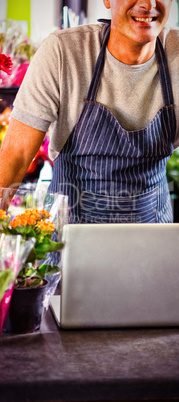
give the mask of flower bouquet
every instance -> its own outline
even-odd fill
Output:
[[[55,224],[49,221],[50,213],[45,210],[40,210],[33,208],[35,209],[27,209],[22,213],[16,216],[11,221],[10,215],[0,209],[0,219],[1,227],[0,232],[10,235],[21,235],[26,242],[30,238],[35,238],[36,241],[19,273],[17,277],[17,286],[24,287],[31,286],[39,286],[45,276],[60,271],[60,267],[42,263],[39,265],[38,261],[46,259],[46,253],[54,252],[62,249],[64,243],[51,240],[52,232],[55,231]]]
[[[15,282],[19,272],[29,253],[35,243],[35,239],[32,238],[27,241],[23,241],[22,236],[18,235],[14,236],[2,234],[0,241],[0,335],[2,330],[9,308],[14,287]],[[3,220],[5,213],[0,211],[1,220]]]
[[[14,279],[12,291],[13,291],[11,303],[7,318],[10,323],[16,320],[15,327],[10,324],[10,330],[8,324],[5,323],[5,330],[12,332],[29,332],[39,328],[43,307],[48,308],[49,302],[48,276],[50,279],[54,274],[56,281],[53,290],[54,292],[60,277],[60,269],[59,265],[50,264],[47,259],[46,254],[55,252],[62,249],[64,243],[52,240],[52,233],[55,232],[55,226],[53,222],[50,222],[50,212],[43,209],[41,210],[34,208],[32,209],[27,209],[22,213],[12,218],[9,214],[2,210],[0,210],[0,221],[1,227],[0,232],[12,238],[20,235],[24,244],[28,243],[30,239],[34,242],[28,254],[23,262],[16,272]],[[32,316],[30,319],[30,324],[28,321],[28,328],[27,330],[25,321],[27,317],[29,317],[34,310],[33,304],[33,300],[36,296],[33,296],[34,293],[28,293],[28,304],[31,297],[32,301],[28,307],[28,311],[24,312],[24,307],[26,303],[24,300],[25,294],[24,292],[20,292],[20,297],[24,298],[19,300],[17,293],[18,288],[20,290],[31,289],[37,294],[37,300],[40,297],[41,306],[37,309],[41,311],[37,322],[34,323]],[[13,306],[15,298],[15,294],[18,299],[18,307]],[[38,297],[38,288],[42,295]],[[17,327],[17,323],[20,324],[20,331]],[[37,317],[36,311],[33,317]],[[5,279],[8,281],[11,279]]]

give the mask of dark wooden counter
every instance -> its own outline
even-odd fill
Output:
[[[179,398],[179,328],[167,329],[85,330],[59,330],[49,310],[43,319],[40,331],[26,335],[12,335],[2,334],[0,338],[0,402],[29,401],[127,401],[133,400],[138,401],[144,400],[171,401]]]

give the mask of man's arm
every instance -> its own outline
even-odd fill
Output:
[[[33,128],[12,118],[11,119],[9,125],[0,150],[0,187],[6,187],[4,188],[12,187],[17,189],[21,182],[32,160],[35,156],[43,140],[45,133],[39,130]]]

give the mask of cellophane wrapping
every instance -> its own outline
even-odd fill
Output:
[[[2,234],[0,240],[0,335],[7,315],[11,300],[12,294],[14,287],[15,281],[21,268],[35,243],[35,238],[29,238],[28,240],[24,241],[20,235],[15,236]]]

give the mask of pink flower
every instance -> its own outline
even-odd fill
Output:
[[[19,197],[14,197],[11,202],[12,205],[17,206],[21,206],[23,202],[23,200]]]
[[[7,56],[4,54],[0,54],[0,70],[1,70],[8,74],[9,75],[13,74],[12,73],[12,68],[13,64],[11,58]]]

